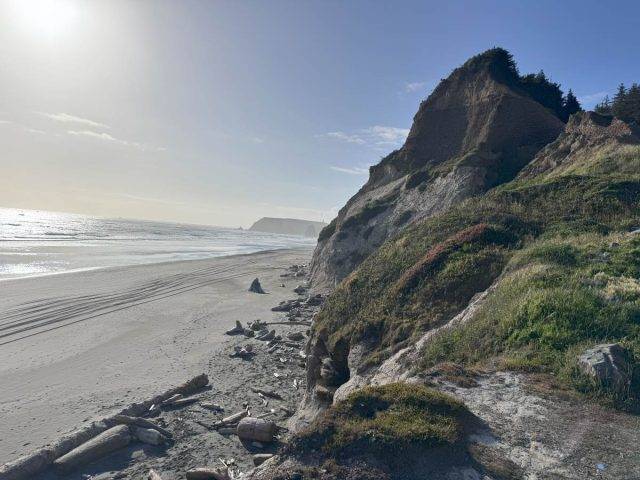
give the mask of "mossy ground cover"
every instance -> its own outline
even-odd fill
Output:
[[[573,237],[542,238],[513,255],[500,282],[470,323],[461,328],[443,333],[427,346],[423,360],[423,367],[428,367],[444,360],[458,362],[464,365],[476,365],[490,359],[500,358],[500,367],[518,370],[553,373],[562,384],[607,400],[619,406],[632,409],[638,409],[638,391],[609,392],[580,374],[576,366],[576,359],[581,351],[598,343],[619,342],[628,348],[637,360],[640,356],[640,236],[615,234],[610,235],[584,234]]]
[[[470,199],[445,213],[411,226],[384,244],[338,287],[318,316],[313,329],[325,338],[330,349],[363,341],[371,347],[365,366],[378,363],[431,329],[446,322],[465,307],[474,294],[483,291],[500,277],[500,286],[488,302],[482,322],[483,333],[475,335],[473,328],[452,334],[426,355],[424,366],[445,360],[469,363],[496,355],[505,355],[505,366],[549,371],[562,375],[575,387],[585,391],[596,390],[576,374],[569,361],[580,348],[601,341],[623,341],[638,353],[637,300],[633,295],[636,280],[640,278],[640,262],[635,237],[622,235],[640,226],[640,176],[621,166],[639,162],[633,151],[624,148],[618,157],[610,151],[579,174],[520,179],[501,186],[481,197]],[[465,236],[478,228],[493,232],[490,239]],[[600,288],[594,284],[597,275],[615,277]],[[609,171],[600,167],[605,160],[612,167]],[[619,246],[609,247],[616,239]]]
[[[341,459],[362,455],[381,455],[386,459],[411,450],[454,445],[461,440],[464,421],[470,414],[462,404],[450,396],[424,386],[401,383],[395,383],[383,386],[367,387],[356,391],[324,412],[305,430],[296,435],[291,444],[292,452],[319,451],[332,458]]]

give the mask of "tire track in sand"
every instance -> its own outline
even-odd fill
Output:
[[[188,272],[175,274],[145,282],[128,289],[111,293],[62,297],[45,299],[23,303],[9,309],[0,318],[0,346],[15,342],[47,332],[62,328],[135,306],[156,301],[204,287],[228,281],[251,273],[251,265],[257,262],[245,261],[222,266],[205,267]]]

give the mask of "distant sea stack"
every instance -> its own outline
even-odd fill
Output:
[[[330,290],[351,272],[386,240],[413,223],[444,211],[472,196],[481,194],[495,186],[513,179],[540,149],[557,138],[564,126],[559,114],[541,104],[531,93],[525,78],[520,77],[509,52],[496,48],[474,57],[452,72],[419,107],[404,145],[370,168],[369,180],[347,203],[328,227],[321,232],[311,265],[311,277],[314,290]]]
[[[298,219],[284,218],[263,217],[254,223],[249,230],[263,232],[288,235],[297,235],[312,238],[317,238],[320,232],[327,224],[322,222],[318,222]]]

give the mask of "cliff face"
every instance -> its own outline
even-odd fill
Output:
[[[315,318],[307,351],[307,392],[299,410],[289,425],[304,439],[326,433],[325,426],[346,413],[352,415],[384,386],[396,390],[398,384],[427,385],[460,399],[489,430],[475,430],[473,420],[466,420],[468,452],[477,448],[478,431],[487,436],[492,458],[502,458],[517,475],[508,477],[490,473],[491,464],[480,460],[464,468],[477,469],[475,478],[585,478],[584,458],[613,465],[629,439],[637,437],[637,416],[619,412],[612,421],[626,439],[605,452],[591,442],[592,436],[576,437],[570,451],[579,451],[581,459],[553,446],[579,428],[574,419],[587,417],[601,402],[622,410],[640,411],[640,332],[636,326],[640,313],[640,229],[640,139],[635,128],[615,119],[587,112],[574,115],[560,136],[536,155],[514,180],[411,225],[381,245],[333,291]],[[583,353],[605,345],[627,350],[625,387],[584,376],[579,366]],[[446,471],[427,475],[424,464],[419,467],[421,475],[390,470],[390,478],[472,478],[461,474],[458,466],[445,465]],[[541,442],[538,461],[519,454],[533,434]],[[638,461],[616,463],[614,477],[640,471]],[[591,432],[611,430],[610,418],[595,416],[589,426]],[[409,451],[399,453],[399,468],[406,470],[415,460]],[[376,444],[351,455],[366,461]],[[420,459],[429,458],[429,449],[421,449]],[[367,435],[377,426],[369,422]],[[452,455],[455,445],[444,451]]]
[[[328,225],[326,223],[295,219],[281,218],[263,217],[252,225],[248,230],[289,235],[298,235],[312,238],[316,238],[322,229]]]
[[[506,66],[500,50],[492,50],[470,60],[444,80],[420,106],[404,146],[393,152],[370,170],[370,180],[341,209],[337,218],[321,232],[311,266],[312,283],[315,290],[330,290],[388,238],[412,223],[443,211],[471,196],[479,194],[498,184],[511,180],[533,157],[537,151],[556,138],[563,128],[563,123],[551,112],[528,96],[517,84],[517,74]]]

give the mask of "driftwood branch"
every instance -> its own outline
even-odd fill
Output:
[[[207,374],[200,374],[179,386],[168,390],[144,402],[132,404],[115,415],[92,423],[68,434],[55,441],[51,444],[21,457],[16,460],[0,466],[0,480],[28,480],[40,473],[53,464],[55,460],[61,457],[117,424],[113,419],[119,415],[137,417],[147,412],[152,405],[159,405],[165,400],[177,394],[190,395],[205,387],[209,382]],[[136,424],[146,428],[153,428],[159,431],[157,424],[152,427]]]

